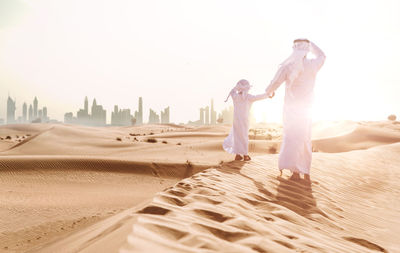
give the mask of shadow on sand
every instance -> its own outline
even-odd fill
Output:
[[[319,214],[327,218],[329,217],[322,211],[317,207],[317,203],[313,195],[312,186],[312,182],[302,179],[294,180],[290,178],[286,179],[280,176],[277,177],[278,182],[277,191],[274,202],[275,203],[285,207],[302,216],[307,218],[312,219],[312,214]]]
[[[312,182],[302,179],[285,178],[281,176],[277,176],[275,182],[262,182],[255,179],[249,174],[242,174],[241,169],[245,164],[245,162],[240,162],[236,161],[229,163],[229,169],[222,168],[224,172],[236,174],[251,180],[258,191],[266,201],[280,205],[308,219],[314,220],[313,214],[319,214],[326,218],[330,219],[323,211],[318,208],[316,200],[313,195]],[[277,185],[275,194],[266,188],[271,189],[273,185]]]

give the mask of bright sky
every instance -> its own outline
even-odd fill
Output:
[[[91,104],[94,97],[108,110],[108,122],[114,104],[136,111],[138,97],[143,96],[146,120],[150,106],[157,111],[171,105],[171,120],[177,123],[198,119],[198,108],[206,106],[212,97],[215,101],[215,107],[219,111],[230,104],[223,102],[227,94],[237,81],[242,78],[248,79],[253,86],[252,93],[261,93],[269,83],[281,62],[290,54],[293,39],[304,36],[315,42],[327,54],[327,59],[317,78],[314,120],[327,119],[380,120],[395,112],[400,117],[400,77],[399,73],[400,45],[400,0],[353,1],[345,0],[326,1],[316,0],[267,1],[263,0],[86,0],[0,0],[0,118],[5,118],[7,93],[17,99],[17,116],[22,115],[22,102],[30,103],[36,95],[39,99],[39,106],[47,105],[50,118],[62,120],[65,112],[74,112],[83,107],[84,96],[88,96]],[[258,102],[252,106],[257,120],[280,121],[284,90],[282,86],[273,99]]]

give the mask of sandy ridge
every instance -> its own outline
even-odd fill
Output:
[[[361,175],[363,170],[353,168],[353,173],[362,178],[361,182],[354,180],[353,175],[341,176],[341,183],[334,182],[335,172],[330,173],[330,169],[314,168],[315,180],[311,186],[302,181],[297,182],[276,176],[273,170],[266,169],[271,163],[270,157],[259,157],[246,164],[236,162],[224,165],[220,168],[208,169],[178,183],[173,187],[158,194],[148,206],[137,213],[137,221],[134,225],[125,245],[119,252],[297,252],[396,252],[399,248],[396,237],[390,236],[398,230],[400,206],[393,206],[393,199],[384,199],[386,188],[376,187],[379,183],[398,190],[399,186],[389,179],[374,179],[370,177],[381,168],[375,168],[365,175]],[[391,157],[396,154],[382,149],[372,151],[368,154],[358,151],[343,154],[336,159],[341,162],[353,157],[356,165],[367,156],[371,159],[379,159],[383,153]],[[399,172],[395,170],[396,165],[385,169],[385,173],[395,173],[395,178],[399,179]],[[330,154],[323,155],[316,158],[316,166],[325,161]],[[391,161],[399,165],[399,158]],[[370,160],[366,160],[363,164],[367,165]],[[382,226],[391,227],[384,230]],[[369,189],[375,189],[372,194]]]
[[[151,175],[165,178],[181,178],[186,177],[205,169],[209,167],[208,165],[194,165],[190,163],[169,163],[151,162],[116,159],[105,157],[66,156],[7,156],[5,157],[0,157],[0,168],[2,172],[6,172],[21,171],[25,170],[29,171],[43,169],[54,171],[72,170],[77,171],[95,171],[127,173],[133,173]]]

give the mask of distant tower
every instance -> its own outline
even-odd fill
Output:
[[[94,99],[93,102],[91,110],[91,116],[89,122],[90,125],[99,126],[105,126],[106,124],[106,112],[101,105],[97,105],[96,99]]]
[[[33,119],[33,108],[31,103],[29,107],[28,121],[31,122]]]
[[[200,125],[204,125],[204,108],[200,108],[200,121],[199,119],[200,123],[199,121]]]
[[[149,111],[149,124],[159,124],[160,122],[160,118],[158,114],[154,111],[151,108]]]
[[[47,113],[47,107],[43,107],[43,120],[46,121],[48,120]]]
[[[40,110],[38,110],[38,119],[39,117],[42,121],[43,117],[43,112],[40,108]]]
[[[210,117],[209,112],[209,107],[207,106],[203,109],[205,109],[205,123],[207,126],[210,122],[209,121]]]
[[[93,112],[94,112],[97,105],[96,99],[94,97],[92,104],[92,112],[91,110],[92,114],[93,116]]]
[[[165,110],[165,123],[168,123],[169,125],[170,121],[170,107],[168,106]]]
[[[12,100],[11,97],[8,97],[7,104],[7,124],[10,124],[15,123],[15,110],[16,112],[15,100]]]
[[[143,124],[143,102],[142,97],[139,97],[138,113],[138,117],[137,122],[139,124]]]
[[[88,111],[88,99],[86,95],[84,103],[84,111],[86,114],[87,116],[89,112]]]
[[[214,109],[214,102],[212,98],[211,101],[211,110],[210,115],[211,113],[211,118],[210,122],[211,121],[210,123],[213,125],[217,124],[216,123],[216,111]]]
[[[97,114],[96,111],[97,113],[97,103],[95,97],[93,100],[91,111],[91,119],[92,123],[95,123]]]
[[[161,123],[165,124],[169,124],[170,122],[170,107],[165,108],[162,112],[161,110]]]
[[[27,120],[27,105],[24,101],[23,108],[23,122],[26,122]]]
[[[33,104],[33,114],[35,120],[38,116],[38,101],[36,96],[35,96]]]
[[[114,110],[111,115],[111,125],[119,125],[121,123],[120,120],[120,115],[118,105],[115,105],[114,108]]]

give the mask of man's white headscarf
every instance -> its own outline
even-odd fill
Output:
[[[241,79],[232,90],[231,90],[226,99],[225,102],[227,102],[230,96],[234,93],[241,93],[241,94],[243,98],[247,96],[248,92],[251,87],[249,82],[247,80],[243,79]]]
[[[280,69],[288,69],[287,85],[290,89],[290,87],[297,78],[299,74],[303,72],[304,68],[303,63],[304,58],[306,57],[308,53],[310,48],[310,44],[308,40],[306,39],[296,39],[294,42],[292,54],[283,62],[282,61]]]

